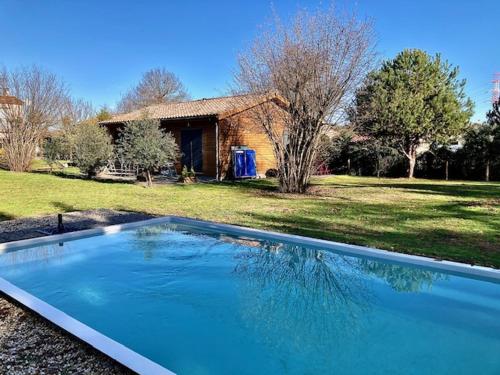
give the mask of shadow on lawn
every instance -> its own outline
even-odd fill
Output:
[[[84,175],[71,173],[67,173],[59,171],[55,171],[51,173],[47,171],[35,170],[29,173],[38,174],[49,175],[65,179],[77,180],[90,181],[107,184],[133,184],[137,181],[134,180],[126,179],[121,180],[119,179],[105,178],[101,177],[89,179]]]
[[[450,181],[449,183],[431,182],[424,183],[412,182],[401,182],[397,179],[394,183],[380,182],[356,182],[355,184],[339,183],[334,181],[316,182],[311,185],[317,187],[349,189],[350,188],[385,188],[400,189],[409,192],[427,194],[446,195],[459,197],[482,198],[500,198],[500,184],[496,183],[476,182],[472,181],[467,183],[456,182]]]
[[[451,181],[447,183],[443,183],[438,180],[419,183],[417,179],[415,182],[408,182],[404,179],[394,180],[394,183],[389,183],[385,180],[367,179],[364,181],[358,181],[351,183],[340,181],[328,181],[328,179],[313,179],[309,190],[323,189],[328,190],[342,189],[385,188],[399,189],[407,192],[425,194],[455,196],[461,198],[477,198],[481,199],[500,198],[500,183],[495,183],[477,182],[473,181],[467,182],[458,182]],[[240,189],[260,191],[264,194],[272,193],[274,196],[281,195],[279,191],[276,179],[259,179],[257,180],[249,180],[234,182],[223,183]],[[292,197],[295,195],[283,194],[283,197]]]
[[[72,205],[67,204],[63,202],[53,201],[51,203],[53,207],[63,212],[67,212],[80,211],[77,209]]]
[[[0,221],[3,221],[15,219],[15,216],[12,215],[5,212],[0,211]]]

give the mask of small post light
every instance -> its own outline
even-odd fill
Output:
[[[58,233],[63,233],[64,231],[63,218],[62,214],[58,214],[58,229],[57,227]]]

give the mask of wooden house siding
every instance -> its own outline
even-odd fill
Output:
[[[276,160],[271,142],[265,132],[262,125],[249,115],[248,110],[237,115],[223,119],[219,123],[219,137],[220,149],[219,153],[220,163],[220,176],[223,178],[231,174],[229,170],[231,163],[231,146],[246,146],[256,151],[256,159],[257,175],[264,176],[269,169],[273,169],[277,167]]]

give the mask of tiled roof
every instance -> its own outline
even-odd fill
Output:
[[[153,105],[128,113],[115,116],[109,120],[101,122],[101,124],[118,123],[137,120],[143,118],[146,114],[148,118],[161,119],[176,119],[200,117],[214,116],[223,117],[229,114],[244,110],[273,99],[281,100],[275,96],[253,95],[240,95],[236,96],[221,97],[174,103],[169,103]]]
[[[0,105],[22,105],[23,103],[21,100],[14,96],[0,96]]]

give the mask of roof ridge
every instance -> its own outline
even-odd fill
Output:
[[[204,101],[208,101],[220,99],[233,98],[241,97],[246,96],[254,96],[257,94],[250,94],[248,93],[246,94],[228,95],[216,97],[204,98],[196,99],[192,100],[178,101],[167,102],[161,103],[151,104],[147,106],[142,108],[136,109],[128,113],[147,110],[149,108],[158,106],[173,105],[198,102]]]
[[[150,112],[150,116],[161,119],[170,119],[188,117],[209,116],[225,114],[238,108],[249,108],[257,102],[263,102],[261,101],[270,99],[257,94],[240,94],[234,95],[198,99],[180,102],[158,103],[126,113],[118,114],[109,120],[100,123],[106,123],[130,121],[139,117],[142,112]],[[248,98],[246,101],[244,98]]]
[[[160,105],[163,104],[174,104],[189,103],[201,101],[215,100],[219,99],[232,98],[256,95],[254,94],[246,93],[248,94],[225,95],[224,95],[216,97],[203,98],[191,100],[187,100],[178,102],[164,103],[159,103]]]

